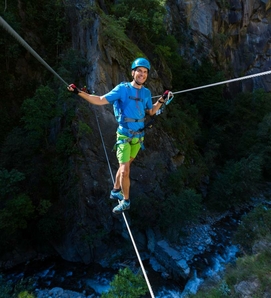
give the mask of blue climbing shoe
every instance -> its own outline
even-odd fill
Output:
[[[119,201],[119,205],[118,205],[113,209],[113,213],[118,214],[119,214],[124,211],[130,209],[130,201],[126,200],[121,200],[123,201]]]
[[[116,199],[120,201],[123,200],[123,195],[122,191],[114,192],[112,191],[114,190],[111,190],[110,197],[110,199]]]

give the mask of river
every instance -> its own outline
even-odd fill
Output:
[[[187,293],[195,294],[206,279],[212,278],[217,280],[227,264],[234,261],[239,248],[231,243],[232,234],[238,225],[239,216],[228,216],[213,227],[216,233],[215,245],[211,246],[209,251],[194,257],[193,262],[189,265],[193,273],[189,280],[181,280],[175,281],[171,279],[164,278],[163,274],[156,272],[155,267],[156,260],[152,258],[143,262],[151,285],[156,298],[165,298],[186,297]],[[87,295],[93,295],[98,298],[100,294],[106,291],[110,288],[110,283],[118,271],[111,268],[104,268],[100,265],[95,263],[87,265],[65,261],[59,257],[54,257],[41,261],[33,261],[23,265],[18,266],[4,272],[10,282],[14,283],[23,278],[31,278],[34,289],[51,289],[55,287],[59,287]]]

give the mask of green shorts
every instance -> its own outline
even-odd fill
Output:
[[[141,142],[145,139],[142,137],[141,139],[134,137],[130,142],[126,142],[122,144],[118,144],[116,150],[116,155],[118,160],[120,164],[123,163],[129,162],[131,158],[135,158],[137,155],[141,147],[140,141]],[[117,141],[122,140],[128,139],[128,137],[124,135],[117,133]]]

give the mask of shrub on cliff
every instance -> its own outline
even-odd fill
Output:
[[[111,298],[120,297],[133,298],[142,297],[142,295],[146,294],[147,290],[147,286],[143,277],[141,274],[135,274],[128,268],[124,268],[126,269],[120,269],[118,273],[110,284],[111,288],[107,293],[103,293],[101,297],[104,298]]]

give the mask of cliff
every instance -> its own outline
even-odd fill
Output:
[[[270,9],[271,1],[234,0],[224,1],[168,1],[168,10],[167,23],[169,32],[180,32],[185,41],[180,47],[181,53],[192,62],[201,63],[201,58],[207,54],[212,60],[214,64],[223,68],[228,75],[228,79],[262,72],[270,69],[270,17],[271,19]],[[251,91],[257,88],[262,88],[269,91],[271,87],[270,82],[270,76],[265,76],[228,85],[230,92]]]
[[[167,1],[167,8],[166,25],[169,33],[180,34],[185,42],[180,43],[179,47],[183,56],[192,63],[196,61],[200,64],[202,56],[207,55],[212,59],[214,64],[224,68],[230,78],[264,71],[269,69],[270,61],[270,1]],[[88,124],[93,130],[91,137],[82,138],[80,145],[84,154],[81,159],[76,161],[78,174],[81,178],[79,184],[80,190],[78,220],[89,232],[95,234],[99,226],[108,233],[116,229],[120,234],[125,232],[120,220],[113,218],[111,212],[112,207],[108,198],[112,184],[111,169],[114,177],[117,166],[116,158],[111,150],[114,144],[116,126],[111,107],[104,107],[100,108],[89,106]],[[70,12],[71,28],[74,48],[78,49],[88,60],[88,65],[85,70],[87,84],[90,90],[95,90],[96,94],[103,94],[115,86],[118,82],[130,80],[129,69],[133,54],[130,50],[141,51],[134,44],[127,48],[123,47],[119,52],[110,39],[103,33],[106,25],[99,14],[90,10],[82,12],[85,4],[77,5],[76,14]],[[147,201],[149,196],[156,197],[164,196],[160,185],[168,173],[181,164],[180,153],[174,148],[173,141],[161,130],[155,126],[147,132],[145,144],[146,150],[141,152],[132,167],[131,178],[131,196],[133,209],[133,198],[142,197]],[[89,248],[79,240],[85,230],[73,227],[67,235],[65,241],[60,245],[55,246],[60,254],[67,260],[90,262],[92,258]],[[250,91],[261,86],[267,90],[271,89],[270,76],[263,76],[250,80],[245,80],[228,86],[230,92],[243,91]],[[156,70],[152,68],[147,84],[154,96],[163,92],[163,82],[158,78]],[[94,249],[96,258],[108,248],[99,241]],[[98,121],[109,159],[109,166],[104,150],[96,120]],[[85,19],[91,19],[91,24],[82,21]]]
[[[79,121],[86,123],[91,129],[91,133],[77,138],[81,154],[71,157],[70,161],[74,167],[74,172],[78,178],[77,184],[78,196],[76,202],[69,202],[64,194],[60,205],[63,210],[63,218],[68,224],[63,232],[62,238],[51,240],[54,248],[65,260],[89,263],[93,261],[99,262],[105,258],[118,257],[119,250],[125,246],[123,238],[129,239],[121,217],[113,217],[112,212],[113,204],[109,200],[109,194],[117,167],[117,161],[112,150],[115,140],[116,125],[111,106],[101,107],[94,107],[78,99],[76,114],[72,129],[75,135],[78,131]],[[238,77],[249,74],[261,72],[269,69],[270,59],[270,1],[175,1],[171,0],[166,2],[167,14],[164,18],[168,33],[179,36],[178,48],[181,55],[190,63],[201,63],[202,58],[207,55],[218,68],[223,68],[228,78]],[[66,1],[66,10],[68,15],[73,48],[87,60],[87,64],[81,72],[85,78],[80,84],[88,86],[89,90],[101,95],[112,89],[118,82],[130,80],[130,62],[142,51],[140,44],[136,44],[126,36],[118,36],[118,32],[108,32],[106,4],[103,0],[86,2],[82,0],[73,4]],[[140,199],[141,204],[138,209],[131,211],[135,219],[137,212],[146,213],[146,222],[142,223],[144,227],[141,232],[135,231],[136,239],[139,243],[141,249],[152,253],[152,248],[157,243],[156,249],[161,251],[170,245],[162,240],[159,231],[149,231],[148,226],[148,208],[153,207],[148,205],[149,198],[158,199],[166,196],[166,189],[163,189],[163,183],[170,173],[182,164],[184,156],[174,147],[174,140],[163,131],[163,121],[158,120],[152,129],[147,131],[145,142],[146,151],[141,151],[131,168],[131,209],[135,205],[135,201]],[[161,77],[157,73],[170,73],[165,64],[159,72],[152,66],[147,85],[154,96],[161,94],[166,86],[170,86],[171,79],[170,75]],[[251,91],[262,86],[268,92],[271,88],[269,75],[228,85],[229,94],[241,91]],[[158,260],[164,265],[169,264],[167,256]],[[185,261],[184,271],[179,274],[186,276],[189,271]],[[151,53],[145,52],[146,57],[152,57]],[[132,228],[134,223],[129,221]]]

